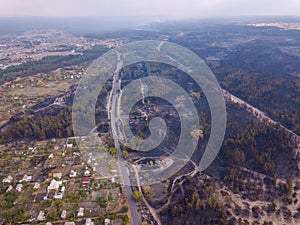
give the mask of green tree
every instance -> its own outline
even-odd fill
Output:
[[[142,193],[139,191],[134,191],[132,194],[132,198],[136,201],[140,201],[142,198]]]
[[[127,158],[128,154],[129,153],[125,150],[123,150],[122,152],[122,156],[125,160]]]

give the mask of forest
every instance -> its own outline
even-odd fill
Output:
[[[71,107],[64,107],[66,108],[53,110],[45,114],[17,115],[11,118],[9,123],[2,131],[0,135],[0,142],[4,143],[21,140],[44,140],[53,138],[57,138],[68,137],[73,135],[71,119]]]

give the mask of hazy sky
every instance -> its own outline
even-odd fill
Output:
[[[0,16],[134,16],[157,17],[187,18],[202,17],[229,16],[273,15],[300,15],[300,0],[0,0]]]

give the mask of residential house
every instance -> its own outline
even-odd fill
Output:
[[[32,176],[28,176],[26,173],[20,181],[19,180],[20,184],[22,182],[30,182],[32,180]]]
[[[78,211],[77,217],[83,217],[84,215],[84,208],[80,207]]]
[[[73,144],[67,144],[66,147],[69,148],[73,148]]]
[[[115,177],[112,177],[111,180],[112,184],[113,183],[117,182],[115,181]]]
[[[53,178],[56,178],[61,179],[62,177],[62,173],[58,173],[60,172],[56,173],[53,173]]]
[[[21,184],[19,184],[16,186],[16,190],[19,192],[21,192],[23,187],[23,185]]]
[[[40,221],[44,221],[46,219],[45,214],[43,211],[40,211],[37,217],[37,220]]]
[[[89,170],[85,170],[84,175],[85,176],[90,176],[90,171]]]
[[[94,225],[94,222],[89,218],[87,218],[85,224],[86,225]]]
[[[82,187],[88,187],[90,184],[90,178],[88,177],[83,177],[81,183]]]
[[[13,188],[13,186],[11,185],[7,188],[6,192],[10,192]]]
[[[10,175],[6,178],[4,178],[2,182],[5,183],[9,183],[9,184],[13,181],[13,177]]]
[[[66,219],[67,214],[66,210],[63,210],[61,216],[62,219]]]
[[[47,189],[49,190],[47,191],[52,190],[58,190],[61,185],[62,185],[62,181],[57,181],[54,179],[53,179]]]
[[[106,224],[104,225],[109,225],[110,223],[110,219],[106,218],[104,222]]]
[[[73,152],[73,155],[76,156],[80,156],[80,153],[76,152]]]
[[[75,225],[75,222],[65,222],[64,225]]]
[[[32,152],[34,154],[36,150],[36,147],[32,148],[34,147],[29,147],[28,150]]]
[[[77,172],[73,170],[71,170],[70,173],[69,177],[72,178],[73,178],[77,176]]]
[[[36,182],[37,183],[35,183],[33,188],[36,189],[38,189],[40,186],[40,184]]]

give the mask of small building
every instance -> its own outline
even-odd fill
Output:
[[[93,219],[87,218],[85,224],[86,225],[94,225],[94,222],[91,220]]]
[[[83,177],[81,183],[82,187],[88,187],[90,184],[90,178],[88,177]]]
[[[32,180],[32,176],[29,176],[25,174],[21,180],[19,181],[20,183],[23,182],[30,182]]]
[[[73,152],[73,155],[76,156],[80,156],[80,153],[76,152]]]
[[[11,185],[7,188],[6,192],[10,192],[13,188],[13,186]]]
[[[46,225],[52,225],[52,223],[51,222],[47,222]]]
[[[10,175],[6,178],[4,178],[2,182],[5,183],[9,183],[9,184],[13,181],[13,177]]]
[[[16,187],[16,190],[19,192],[21,192],[23,188],[23,185],[22,184],[18,184]]]
[[[89,170],[85,170],[84,175],[85,176],[90,176],[90,171]]]
[[[64,225],[75,225],[75,222],[65,222]]]
[[[63,210],[61,216],[62,219],[66,219],[67,214],[66,210]]]
[[[104,222],[105,225],[109,225],[110,223],[110,219],[106,218]]]
[[[115,183],[116,182],[115,177],[112,177],[111,180],[112,183]]]
[[[73,178],[77,176],[77,172],[73,170],[71,170],[69,176],[71,178]]]
[[[28,150],[32,152],[34,154],[36,150],[36,147],[32,148],[34,147],[29,147]]]
[[[111,170],[111,172],[117,174],[118,172],[118,171],[114,169],[115,170]]]
[[[35,183],[33,188],[36,189],[38,189],[40,186],[40,184],[36,182],[37,183]]]
[[[59,173],[53,173],[53,178],[56,178],[61,179],[62,177],[62,173],[58,172]]]
[[[53,179],[48,187],[47,186],[48,191],[51,190],[58,190],[61,185],[62,185],[62,181],[57,181],[54,179]]]
[[[40,221],[44,221],[46,219],[45,214],[43,211],[40,211],[37,217],[37,220]]]
[[[53,159],[54,157],[53,153],[51,153],[48,157],[48,159]]]
[[[80,207],[78,211],[77,217],[83,217],[84,215],[84,208]]]
[[[69,148],[73,148],[73,144],[67,144],[66,147]]]

